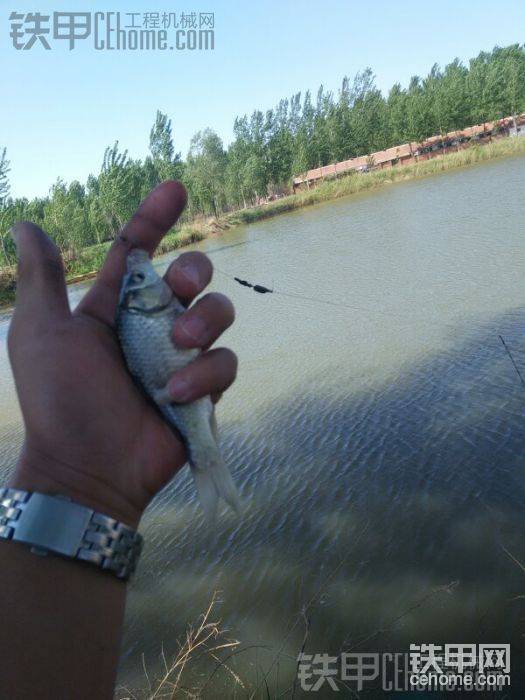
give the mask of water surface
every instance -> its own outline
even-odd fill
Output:
[[[264,670],[273,698],[290,684],[305,628],[298,612],[314,596],[306,651],[338,654],[345,649],[403,652],[411,642],[511,642],[514,693],[518,687],[525,627],[523,601],[511,599],[525,593],[525,575],[502,548],[524,561],[525,392],[498,336],[503,336],[525,374],[525,201],[523,197],[525,158],[516,158],[389,187],[260,222],[194,246],[210,253],[218,270],[212,286],[232,296],[238,320],[223,338],[240,356],[239,379],[218,408],[224,451],[248,507],[242,523],[226,515],[212,532],[203,523],[187,473],[160,494],[142,522],[146,545],[141,566],[130,592],[120,681],[131,688],[146,688],[141,655],[152,678],[159,674],[161,647],[170,657],[187,623],[203,611],[213,591],[221,590],[220,617],[247,650],[231,659],[232,668],[265,698]],[[12,466],[21,440],[20,418],[5,355],[6,318],[1,324],[0,392],[2,465]],[[233,697],[231,677],[223,669],[214,676],[209,698]],[[234,283],[233,275],[276,289],[274,295],[259,295]],[[70,292],[76,300],[87,288],[81,284]],[[210,663],[201,670],[205,678],[214,668]],[[236,697],[248,696],[238,687]]]

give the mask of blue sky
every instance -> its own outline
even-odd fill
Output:
[[[524,41],[525,11],[523,0],[509,0],[501,7],[491,0],[427,2],[423,0],[326,0],[321,3],[310,0],[270,0],[250,3],[237,0],[201,0],[182,3],[153,0],[124,0],[112,6],[104,2],[79,3],[73,0],[37,0],[31,4],[13,3],[0,13],[0,53],[3,70],[2,109],[0,113],[0,145],[7,147],[12,170],[10,176],[13,196],[45,195],[56,178],[85,180],[89,172],[98,172],[105,147],[117,139],[135,158],[147,155],[149,131],[157,109],[167,112],[173,121],[175,147],[185,155],[194,132],[211,125],[228,144],[235,116],[273,106],[279,99],[297,91],[316,90],[320,83],[336,91],[342,78],[371,65],[380,88],[386,92],[396,80],[406,85],[411,75],[427,73],[434,61],[444,65],[458,55],[463,61],[485,49]],[[70,52],[65,42],[50,41],[52,48],[49,52],[36,45],[29,51],[17,51],[11,46],[9,14],[13,5],[18,12],[91,11],[150,12],[215,12],[215,51],[170,51],[140,52],[95,51],[89,39]]]

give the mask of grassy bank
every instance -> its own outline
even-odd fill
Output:
[[[521,155],[525,155],[525,138],[504,138],[483,146],[473,146],[468,149],[457,152],[451,152],[433,159],[383,170],[376,170],[366,173],[352,173],[336,179],[327,180],[309,190],[303,190],[298,193],[270,203],[264,206],[247,209],[227,215],[224,220],[233,225],[245,224],[303,207],[375,188],[382,185],[428,176],[497,158]]]
[[[482,146],[474,146],[462,151],[448,153],[430,160],[383,170],[376,170],[366,173],[352,173],[337,179],[327,180],[314,187],[266,204],[229,213],[218,218],[197,220],[171,231],[166,235],[158,249],[157,254],[167,253],[208,237],[220,235],[222,231],[311,205],[368,190],[387,184],[423,177],[493,159],[510,156],[525,155],[525,138],[504,138]],[[100,266],[111,244],[107,242],[81,250],[75,257],[65,260],[67,281],[71,283],[92,277]],[[0,273],[0,305],[7,305],[13,302],[15,289],[15,268],[1,268]]]

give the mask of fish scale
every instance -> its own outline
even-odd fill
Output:
[[[168,285],[156,272],[147,253],[136,248],[128,254],[127,273],[123,280],[116,320],[117,332],[128,370],[146,393],[157,405],[165,420],[178,431],[185,445],[189,462],[204,511],[210,517],[214,517],[221,497],[235,510],[239,510],[238,496],[230,474],[221,456],[216,437],[213,405],[210,397],[206,396],[188,404],[178,404],[168,402],[166,387],[171,376],[191,362],[201,353],[198,349],[178,348],[173,341],[172,334],[175,321],[185,310]]]

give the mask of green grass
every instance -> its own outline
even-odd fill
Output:
[[[221,231],[241,225],[245,225],[304,207],[376,188],[387,184],[429,176],[489,160],[511,156],[525,155],[525,138],[502,138],[485,145],[476,145],[458,152],[451,152],[431,160],[365,173],[351,173],[342,177],[323,181],[318,185],[261,206],[253,207],[225,214],[218,219],[200,219],[171,230],[164,238],[157,250],[158,255],[169,252],[206,238],[210,235],[220,235]],[[83,249],[74,257],[65,261],[67,282],[94,276],[105,258],[110,241]],[[13,303],[15,293],[16,273],[14,268],[0,268],[0,306]]]

